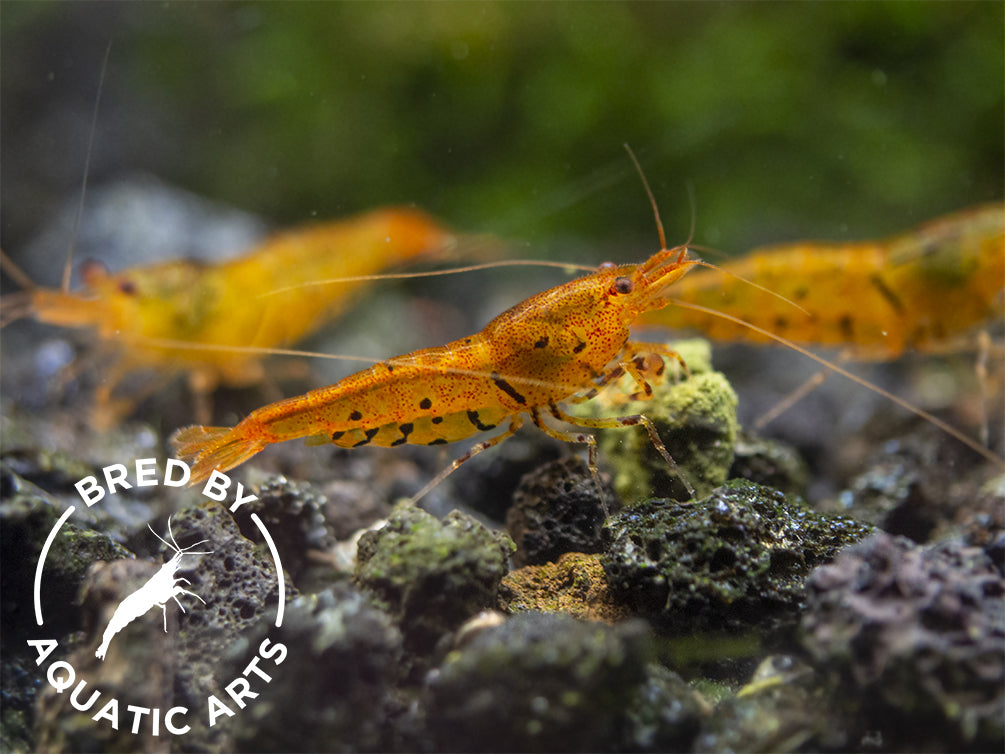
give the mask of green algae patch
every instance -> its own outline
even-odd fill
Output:
[[[654,446],[647,432],[641,427],[622,430],[607,430],[598,434],[601,462],[613,470],[613,484],[621,499],[629,506],[655,496],[684,500],[690,497],[680,478],[684,476],[700,499],[725,482],[732,462],[739,429],[736,412],[738,397],[723,375],[712,370],[708,343],[700,339],[671,344],[687,364],[690,375],[677,382],[669,372],[662,381],[652,383],[654,394],[649,400],[616,402],[609,396],[597,401],[596,414],[627,416],[640,413],[651,420],[678,469],[672,468]]]
[[[378,605],[392,616],[404,635],[406,649],[420,655],[430,652],[441,637],[457,628],[466,620],[480,611],[495,605],[499,583],[508,568],[508,558],[514,547],[510,538],[492,533],[470,516],[454,511],[441,520],[411,505],[396,507],[385,527],[361,537],[354,577],[357,584],[371,594]]]
[[[10,483],[15,492],[0,504],[0,549],[4,554],[4,568],[0,570],[0,582],[4,596],[2,609],[6,638],[13,645],[15,641],[30,634],[36,628],[31,609],[35,568],[46,539],[63,511],[46,492],[12,474]],[[61,529],[61,535],[54,539],[45,562],[45,585],[40,594],[42,609],[47,621],[47,628],[58,635],[74,630],[80,623],[79,593],[89,568],[97,561],[113,561],[134,556],[106,534],[80,527],[75,521],[69,521]]]

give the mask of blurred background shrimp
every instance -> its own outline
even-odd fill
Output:
[[[263,381],[262,350],[292,345],[344,311],[368,281],[359,279],[420,259],[446,258],[457,244],[454,235],[426,214],[411,208],[383,208],[345,220],[315,224],[277,234],[240,257],[217,264],[181,259],[112,273],[93,259],[82,264],[83,287],[75,291],[37,287],[5,257],[5,267],[27,290],[5,296],[2,306],[3,322],[29,316],[51,325],[92,330],[101,340],[105,374],[95,396],[92,419],[97,426],[108,426],[134,407],[137,397],[116,393],[125,377],[139,368],[155,372],[146,389],[162,387],[166,378],[184,372],[196,401],[196,415],[209,420],[209,396],[218,385],[245,386]]]

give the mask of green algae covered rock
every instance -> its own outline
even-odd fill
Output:
[[[649,400],[612,403],[610,394],[601,393],[591,410],[603,416],[643,414],[653,422],[668,451],[698,497],[703,497],[725,482],[732,462],[739,427],[736,414],[737,396],[723,374],[712,371],[709,344],[702,340],[690,340],[671,344],[687,364],[690,376],[676,383],[669,372],[663,380],[652,382],[654,394]],[[647,432],[641,427],[622,430],[607,430],[597,434],[602,462],[612,469],[614,488],[627,506],[653,496],[684,500],[690,498],[676,470],[670,467],[654,446]],[[626,382],[630,393],[635,384]]]
[[[620,740],[623,711],[634,702],[645,677],[651,649],[645,625],[638,620],[613,627],[554,614],[524,613],[480,634],[464,648],[451,652],[429,682],[425,694],[429,731],[437,751],[585,751],[610,750]]]
[[[360,540],[355,575],[356,583],[372,594],[377,604],[393,616],[404,636],[406,650],[421,655],[430,652],[440,638],[459,627],[466,619],[495,604],[499,583],[508,569],[508,557],[514,548],[510,539],[491,532],[470,516],[454,511],[441,520],[411,505],[403,505],[395,508],[385,528],[365,534]]]
[[[750,482],[734,481],[697,503],[683,504],[668,500],[652,500],[622,512],[609,521],[611,544],[602,560],[613,593],[667,634],[681,636],[705,632],[769,631],[791,627],[797,619],[806,594],[805,579],[813,568],[831,559],[838,549],[865,536],[871,529],[844,517],[821,515],[773,490]]]
[[[0,504],[0,549],[4,554],[4,568],[0,569],[0,582],[4,597],[0,611],[4,620],[5,638],[12,645],[35,628],[34,615],[30,609],[36,564],[44,543],[62,513],[59,503],[46,492],[5,469],[4,474],[13,493]],[[45,563],[45,589],[39,594],[48,628],[61,634],[74,630],[81,623],[78,594],[92,563],[134,557],[131,553],[106,534],[86,529],[71,520],[63,528],[63,536],[55,537]]]
[[[240,751],[389,751],[403,748],[395,742],[396,726],[388,723],[401,717],[400,702],[394,701],[392,688],[399,674],[401,655],[401,635],[388,616],[373,606],[364,595],[344,581],[325,591],[293,600],[287,607],[283,627],[259,626],[253,635],[243,638],[227,658],[231,677],[238,677],[266,636],[290,649],[281,667],[269,671],[273,679],[266,692],[245,710],[246,716],[236,728],[235,741]]]

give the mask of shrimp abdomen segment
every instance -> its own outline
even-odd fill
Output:
[[[495,406],[448,413],[434,416],[419,416],[406,422],[394,422],[371,428],[357,427],[347,430],[338,430],[329,435],[316,435],[310,439],[311,444],[322,444],[329,442],[339,447],[354,448],[370,445],[381,447],[396,447],[403,444],[424,445],[434,445],[447,444],[468,438],[480,432],[491,431],[512,414]]]
[[[328,387],[259,408],[232,429],[194,426],[179,431],[172,441],[179,458],[193,463],[192,483],[198,483],[218,467],[223,472],[243,462],[270,444],[302,437],[311,445],[330,443],[348,448],[367,446],[394,447],[404,444],[438,445],[454,442],[493,428],[525,407],[519,401],[526,400],[510,382],[486,369],[477,337],[380,363]]]

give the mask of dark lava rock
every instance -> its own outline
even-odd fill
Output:
[[[733,463],[729,471],[729,478],[744,479],[777,489],[787,494],[805,495],[808,489],[809,477],[809,469],[806,463],[793,446],[778,440],[760,437],[741,429],[738,434],[734,451]]]
[[[590,553],[601,552],[603,544],[602,533],[605,516],[619,508],[613,490],[608,483],[601,495],[587,464],[577,457],[570,457],[546,464],[525,475],[514,494],[514,502],[506,517],[507,529],[517,547],[513,562],[519,566],[549,562],[568,552]]]
[[[288,651],[280,664],[261,663],[272,680],[246,712],[250,715],[234,732],[239,750],[251,752],[284,751],[384,751],[401,748],[393,721],[403,714],[401,707],[389,694],[398,676],[401,656],[401,636],[387,615],[373,607],[357,590],[344,582],[323,593],[298,598],[287,605],[282,628],[260,629],[240,642],[229,656],[232,677],[238,677],[257,654],[263,640],[284,645]]]
[[[5,648],[9,650],[13,642],[36,630],[32,608],[35,571],[44,543],[63,511],[47,493],[15,475],[10,474],[10,488],[14,494],[0,502],[0,549],[3,553],[3,567],[0,571],[0,613],[3,619]],[[133,557],[130,552],[104,534],[79,527],[71,516],[53,540],[44,568],[45,585],[40,594],[46,629],[53,636],[60,636],[80,628],[81,620],[77,596],[91,563]]]
[[[565,445],[548,437],[541,432],[535,430],[519,432],[487,453],[480,454],[477,468],[472,464],[462,465],[450,478],[455,493],[442,504],[453,505],[455,500],[463,500],[470,509],[495,522],[503,523],[512,504],[514,492],[524,475],[532,472],[543,463],[559,459],[563,452],[568,452]],[[423,498],[423,507],[429,510],[435,510]]]
[[[460,650],[451,652],[429,681],[424,696],[429,731],[436,751],[592,751],[618,748],[623,737],[624,710],[634,702],[646,677],[646,665],[650,652],[647,630],[639,621],[613,627],[579,621],[564,615],[525,613],[485,631]]]
[[[626,709],[626,722],[621,751],[642,752],[690,752],[700,729],[708,705],[681,677],[661,665],[652,662],[647,668],[647,676],[636,692],[636,696]]]
[[[184,746],[206,751],[227,751],[233,749],[231,734],[242,726],[240,718],[223,718],[211,729],[205,712],[209,695],[224,696],[222,688],[230,679],[219,677],[222,657],[243,634],[263,622],[279,596],[275,566],[270,557],[242,536],[225,506],[209,503],[175,513],[162,533],[165,539],[191,551],[183,556],[174,575],[188,593],[177,595],[182,607],[167,599],[165,612],[156,605],[113,631],[103,661],[94,654],[113,615],[163,564],[146,560],[121,560],[93,564],[82,587],[84,619],[87,629],[68,658],[80,678],[103,693],[97,705],[112,697],[125,703],[166,710],[177,705],[190,711],[185,720],[192,729],[184,735]],[[159,739],[151,737],[149,722],[138,740],[121,721],[118,730],[91,720],[96,709],[80,712],[72,709],[68,693],[58,694],[46,684],[39,697],[38,720],[40,748],[53,751],[132,750],[140,746],[154,749]],[[164,545],[165,557],[175,554]]]
[[[217,662],[225,647],[245,630],[261,621],[267,611],[278,600],[278,586],[274,563],[265,547],[258,547],[243,536],[228,510],[220,504],[208,503],[183,510],[172,517],[172,529],[179,545],[186,548],[203,539],[208,540],[196,549],[213,551],[209,555],[197,556],[197,569],[185,558],[177,574],[191,580],[186,588],[200,595],[207,602],[203,608],[179,615],[180,637],[189,653],[188,662],[199,659],[212,664]],[[286,584],[287,600],[293,597],[296,591]],[[220,646],[214,641],[207,641],[207,635],[220,637]]]
[[[679,635],[708,632],[775,631],[793,626],[805,599],[805,577],[816,566],[832,558],[839,548],[866,535],[869,528],[842,517],[821,515],[771,489],[748,482],[733,481],[698,503],[682,504],[667,500],[653,500],[634,507],[610,519],[611,544],[602,560],[613,593],[667,634]]]
[[[880,731],[885,751],[1002,751],[1005,744],[1005,580],[982,550],[953,543],[920,548],[905,538],[879,533],[844,551],[832,564],[819,568],[809,580],[809,606],[803,620],[804,644],[817,663],[835,677],[838,701],[858,713],[862,730]]]
[[[17,447],[4,450],[2,456],[4,484],[18,486],[15,481],[18,477],[47,489],[58,488],[70,489],[75,482],[94,473],[94,469],[87,464],[61,451],[50,451],[32,447]],[[7,496],[7,490],[3,490],[3,495]]]
[[[907,422],[907,428],[872,449],[865,469],[850,481],[840,498],[844,511],[891,534],[906,536],[920,544],[946,537],[946,525],[960,520],[960,515],[982,510],[980,489],[993,467],[960,443],[948,441],[938,428],[919,420]]]
[[[983,486],[974,502],[973,511],[966,519],[963,526],[963,540],[966,545],[981,547],[996,566],[1001,574],[1005,577],[1005,474],[991,479]]]
[[[109,562],[93,563],[82,589],[84,620],[87,630],[65,642],[72,649],[64,659],[72,670],[64,667],[57,676],[69,684],[60,694],[48,684],[42,682],[36,709],[37,746],[40,750],[50,752],[103,751],[126,751],[137,748],[153,749],[157,742],[148,724],[134,736],[130,731],[131,716],[126,708],[127,704],[165,711],[175,705],[172,680],[177,655],[174,640],[178,627],[173,615],[169,621],[170,633],[163,630],[163,614],[156,606],[127,623],[107,629],[123,599],[138,589],[160,569],[158,565],[147,560],[122,559]],[[96,659],[95,650],[104,633],[110,641],[104,660]],[[109,724],[107,705],[117,700],[118,730]],[[42,678],[44,666],[35,672]],[[103,710],[106,717],[94,719]],[[200,743],[204,745],[209,742],[202,736]]]
[[[33,751],[42,744],[37,735],[36,697],[40,689],[39,678],[44,671],[35,664],[39,654],[26,643],[31,639],[58,639],[62,645],[47,659],[47,663],[65,659],[68,637],[81,629],[83,621],[78,595],[92,562],[132,557],[131,553],[107,535],[79,526],[72,516],[61,528],[46,556],[40,600],[44,626],[37,626],[33,609],[33,589],[36,567],[46,539],[64,510],[53,497],[16,473],[6,460],[0,468],[0,550],[4,558],[0,570],[0,620],[2,624],[3,650],[0,654],[0,679],[3,685],[0,700],[0,750]]]
[[[260,486],[256,491],[258,499],[243,505],[235,512],[234,517],[243,536],[256,543],[265,541],[260,531],[250,518],[252,513],[257,513],[274,539],[278,550],[282,554],[283,564],[293,581],[299,585],[304,572],[310,565],[310,552],[323,553],[331,549],[335,543],[335,536],[325,517],[326,497],[307,482],[289,481],[282,477],[275,477]]]
[[[358,584],[374,595],[378,605],[387,610],[403,632],[406,650],[422,657],[431,652],[439,639],[457,628],[467,619],[484,609],[495,606],[500,581],[507,570],[508,555],[513,550],[511,542],[492,533],[470,516],[454,511],[442,521],[411,505],[401,505],[394,510],[385,528],[362,535],[360,540],[354,577]]]

